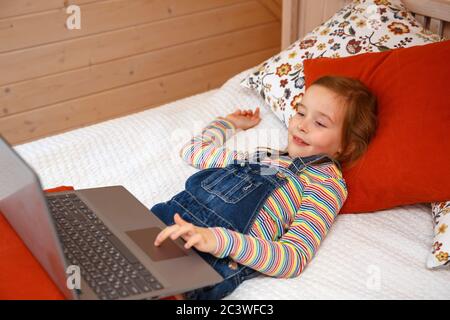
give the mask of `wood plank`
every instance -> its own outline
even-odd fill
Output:
[[[323,22],[326,21],[336,13],[340,9],[351,1],[347,0],[337,0],[333,1],[325,0],[301,0],[300,12],[298,18],[300,23],[299,28],[298,39],[304,37],[308,33],[318,26]]]
[[[43,1],[17,0],[0,0],[0,19],[8,17],[17,17],[17,16],[52,10],[66,8],[70,5],[74,4],[79,5],[90,3],[94,2],[99,0],[47,0]]]
[[[168,1],[164,0],[118,0],[89,3],[81,6],[81,30],[68,30],[65,25],[68,16],[64,8],[37,14],[4,19],[0,20],[0,53],[44,44],[118,29],[133,26],[144,23],[190,14],[197,12],[235,4],[245,0],[197,0],[193,1],[177,0]]]
[[[8,85],[8,90],[0,87],[0,117],[29,110],[43,106],[113,88],[161,76],[237,56],[259,51],[279,45],[281,30],[279,21],[235,32],[191,42],[134,56],[58,74],[46,77],[18,83],[13,85]]]
[[[429,30],[432,31],[432,32],[441,36],[443,35],[444,21],[432,18],[430,19]]]
[[[415,14],[415,18],[424,28],[426,24],[426,17],[422,15],[418,14]]]
[[[286,49],[289,45],[297,39],[298,35],[298,31],[299,22],[298,24],[299,4],[300,6],[299,0],[284,0],[282,8],[282,25],[281,48],[282,50]]]
[[[444,24],[443,32],[443,36],[447,39],[450,39],[450,23],[448,22]]]
[[[161,21],[80,38],[32,48],[0,54],[0,86],[11,83],[75,69],[87,66],[166,47],[219,34],[270,22],[275,20],[273,16],[265,10],[261,10],[260,4],[256,2],[247,2],[227,7]]]
[[[12,144],[23,143],[35,139],[102,121],[135,112],[158,106],[164,103],[209,90],[220,86],[231,77],[240,72],[258,64],[279,51],[279,45],[273,48],[200,67],[184,71],[174,74],[107,91],[58,104],[7,117],[0,118],[0,133]]]
[[[274,0],[258,0],[261,4],[263,6],[273,14],[277,19],[277,20],[281,20],[281,7],[278,2],[277,2]]]
[[[420,15],[429,17],[445,21],[450,21],[450,0],[402,0],[404,4],[408,9],[408,10]]]

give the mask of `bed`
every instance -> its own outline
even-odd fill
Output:
[[[211,120],[218,116],[223,116],[239,108],[254,108],[265,105],[261,98],[238,83],[252,70],[248,69],[231,78],[220,88],[141,112],[24,144],[15,146],[16,151],[38,172],[44,189],[62,185],[73,186],[77,189],[111,185],[123,185],[149,208],[154,204],[166,200],[183,189],[185,180],[198,170],[183,162],[178,153],[181,146]],[[433,228],[430,205],[425,203],[399,207],[374,214],[339,215],[317,254],[301,275],[293,279],[278,279],[262,276],[244,282],[227,299],[438,299],[450,299],[450,272],[446,270],[430,270],[426,268],[425,261],[432,244]],[[258,126],[246,131],[241,131],[225,144],[231,148],[248,150],[259,145],[282,147],[287,139],[287,129],[267,108],[261,108],[262,120]]]

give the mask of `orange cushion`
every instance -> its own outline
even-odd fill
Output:
[[[315,80],[324,75],[339,75],[357,78],[366,84],[378,98],[379,118],[379,128],[366,153],[354,167],[342,172],[347,184],[349,195],[340,213],[356,213],[380,210],[402,205],[450,200],[450,126],[449,84],[450,80],[450,40],[426,45],[398,49],[377,53],[370,53],[338,59],[326,58],[305,60],[304,65],[307,87]]]
[[[11,299],[51,299],[55,300],[64,299],[64,297],[45,270],[35,258],[2,214],[0,215],[0,300]],[[62,187],[46,190],[46,192],[56,192],[74,189],[71,187]]]

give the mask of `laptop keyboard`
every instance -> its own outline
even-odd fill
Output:
[[[71,265],[76,265],[80,267],[81,275],[90,286],[100,299],[112,299],[123,298],[164,288],[161,284],[137,259],[125,245],[114,235],[108,229],[76,194],[63,194],[65,195],[46,196],[50,211],[55,219],[57,230],[63,245],[65,255]]]

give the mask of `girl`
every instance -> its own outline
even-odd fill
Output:
[[[347,188],[340,168],[349,166],[364,153],[375,132],[377,124],[376,97],[357,79],[333,76],[326,76],[315,81],[307,90],[301,102],[296,108],[297,114],[289,121],[287,149],[282,151],[267,149],[254,152],[250,160],[241,152],[229,150],[223,146],[224,142],[239,130],[250,129],[260,122],[259,110],[238,110],[224,117],[218,117],[182,148],[180,155],[190,164],[202,170],[187,179],[184,190],[165,203],[156,204],[150,210],[168,225],[157,237],[154,244],[158,247],[166,238],[176,239],[181,236],[186,242],[185,248],[193,248],[223,276],[224,280],[219,284],[187,292],[183,297],[189,299],[220,299],[228,295],[241,283],[262,273],[274,277],[289,278],[298,276],[313,257],[347,197]]]

